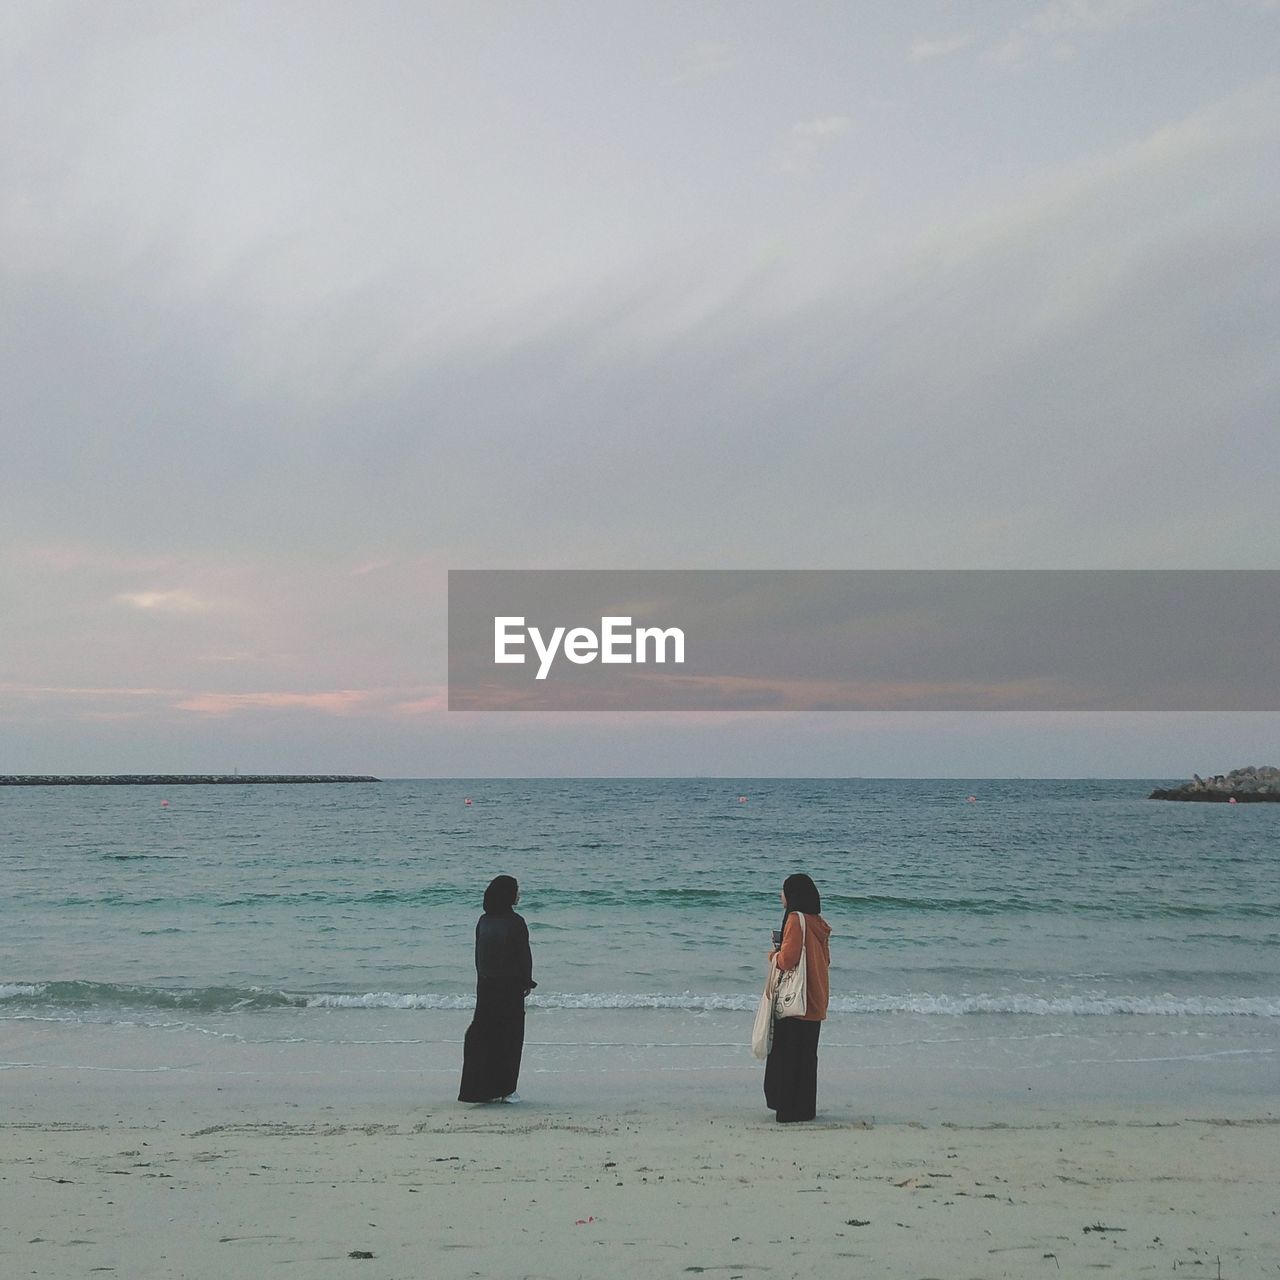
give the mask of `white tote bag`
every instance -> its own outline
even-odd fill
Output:
[[[762,1060],[768,1057],[772,1043],[774,1012],[774,998],[778,971],[775,965],[770,964],[763,991],[756,1012],[752,1035],[752,1052],[754,1057]]]
[[[799,919],[802,933],[802,945],[799,961],[794,969],[780,972],[776,987],[775,1008],[777,1017],[803,1017],[807,1007],[807,935],[804,913],[794,912],[795,916]]]

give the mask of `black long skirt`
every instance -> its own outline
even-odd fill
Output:
[[[502,1098],[516,1091],[523,1048],[525,1018],[523,986],[497,979],[480,979],[477,983],[477,999],[474,1018],[465,1035],[463,1071],[458,1099],[463,1102],[486,1102]]]
[[[816,1114],[817,1070],[817,1051],[821,1022],[792,1018],[778,1018],[774,1020],[773,1041],[765,1066],[764,1088],[767,1106],[776,1112],[777,1122],[812,1121]]]

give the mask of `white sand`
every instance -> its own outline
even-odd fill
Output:
[[[537,1103],[497,1107],[254,1097],[251,1081],[233,1097],[198,1087],[113,1091],[63,1079],[47,1090],[5,1073],[7,1112],[0,1120],[0,1277],[24,1277],[355,1277],[366,1280],[431,1277],[784,1276],[992,1277],[1178,1274],[1224,1280],[1280,1276],[1280,1120],[1260,1106],[1231,1116],[1168,1111],[1045,1119],[1027,1105],[1005,1125],[951,1124],[938,1115],[887,1123],[831,1114],[811,1125],[777,1127],[762,1108],[736,1107]]]

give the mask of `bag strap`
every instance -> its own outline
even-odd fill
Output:
[[[807,932],[804,913],[797,911],[791,911],[790,915],[800,918],[802,937],[801,956],[802,961],[806,958],[807,944]],[[777,968],[776,956],[772,967]],[[781,950],[781,942],[778,949]]]
[[[804,913],[793,910],[790,914],[800,918],[802,935],[801,962],[807,963],[807,932]],[[766,980],[766,985],[780,977],[782,972],[779,967],[776,952],[774,958],[769,967],[770,972]],[[779,952],[782,947],[779,943]]]

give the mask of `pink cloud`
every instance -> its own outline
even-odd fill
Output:
[[[496,683],[463,688],[454,692],[453,708],[460,711],[644,711],[648,709],[679,712],[685,707],[695,711],[845,711],[964,710],[985,711],[1036,708],[1037,704],[1066,708],[1076,702],[1088,706],[1089,690],[1075,692],[1051,678],[1002,681],[858,681],[686,675],[635,671],[624,685],[602,688],[589,685],[548,688],[529,685],[507,686]]]
[[[147,687],[92,687],[24,685],[0,683],[0,695],[31,698],[56,697],[154,697],[173,696],[177,690]]]
[[[65,573],[82,569],[90,569],[115,573],[153,573],[167,568],[173,564],[173,556],[121,554],[95,547],[72,544],[22,545],[11,549],[4,555],[11,563],[48,572]]]
[[[650,687],[664,687],[679,695],[688,690],[695,701],[702,699],[722,703],[728,708],[736,707],[800,711],[832,709],[886,711],[919,710],[998,710],[1043,701],[1061,701],[1065,694],[1056,680],[1032,678],[1003,681],[866,680],[858,681],[715,676],[703,677],[641,672],[634,678]]]
[[[367,562],[352,568],[349,572],[352,577],[368,575],[390,567],[394,562],[389,559],[380,559]]]
[[[397,703],[392,708],[396,713],[409,715],[437,713],[447,711],[448,707],[447,691],[442,688],[413,699]]]
[[[261,709],[275,710],[296,709],[312,710],[334,715],[349,714],[361,708],[369,698],[369,692],[358,690],[336,690],[316,693],[281,692],[231,693],[205,693],[187,697],[174,704],[176,709],[210,715],[228,715],[238,711]]]

